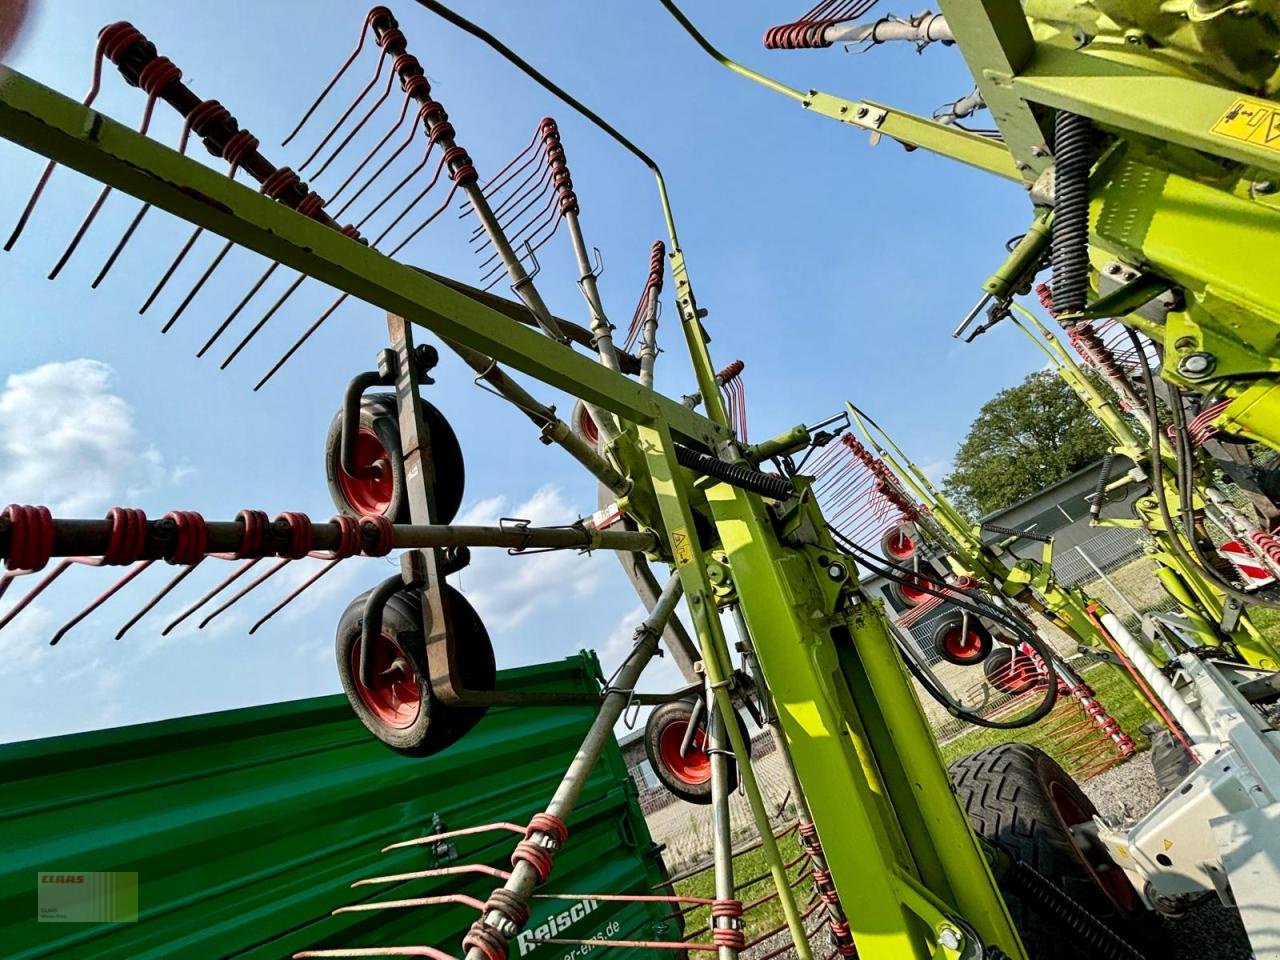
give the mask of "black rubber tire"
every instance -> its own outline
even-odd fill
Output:
[[[465,466],[459,442],[449,422],[436,406],[423,398],[421,402],[426,427],[431,439],[432,459],[436,475],[435,498],[438,524],[450,524],[460,508],[465,488]],[[391,502],[381,514],[396,523],[408,523],[410,519],[405,486],[396,399],[395,395],[378,393],[362,396],[359,424],[361,428],[371,430],[388,453],[393,486]],[[328,489],[335,507],[345,515],[360,516],[360,511],[346,500],[339,482],[340,464],[341,410],[331,422],[325,445],[325,466]]]
[[[352,653],[361,636],[363,608],[369,590],[355,598],[341,616],[336,634],[335,649],[339,677],[352,709],[367,729],[380,741],[397,752],[414,757],[430,756],[450,746],[468,732],[485,715],[485,707],[448,707],[431,694],[429,685],[420,601],[417,591],[401,590],[388,599],[383,616],[383,633],[395,638],[414,672],[420,691],[420,710],[412,726],[396,727],[383,722],[364,701],[357,689]],[[489,691],[495,690],[496,666],[492,644],[480,618],[465,597],[451,586],[445,585],[444,602],[449,605],[459,653],[462,658],[461,675],[467,689]]]
[[[686,698],[681,700],[661,704],[652,711],[646,721],[644,733],[644,746],[649,763],[655,774],[664,787],[676,797],[687,802],[700,805],[709,805],[712,801],[710,778],[701,783],[692,783],[679,777],[669,766],[663,758],[661,743],[663,731],[674,724],[680,724],[686,729],[693,710],[694,698]],[[729,756],[729,792],[737,788],[739,780],[736,758]],[[744,720],[735,713],[735,717],[745,742],[750,745],[750,738]],[[700,725],[705,725],[706,713],[702,710]]]
[[[949,663],[959,666],[973,666],[983,663],[991,653],[994,645],[993,637],[987,627],[974,615],[955,610],[941,618],[932,629],[932,638],[935,650],[940,658]],[[967,630],[976,637],[978,644],[975,650],[961,654],[955,652],[943,642],[944,636],[954,630],[965,630],[967,621]]]
[[[956,761],[949,768],[957,797],[976,833],[1002,847],[1013,859],[1029,865],[1137,949],[1155,957],[1160,938],[1158,917],[1145,909],[1135,890],[1130,904],[1123,908],[1099,883],[1093,870],[1120,870],[1097,863],[1100,854],[1093,855],[1093,868],[1076,846],[1059,807],[1064,803],[1074,804],[1080,813],[1091,818],[1097,809],[1070,776],[1046,753],[1028,744],[1008,743],[990,747]],[[1000,881],[1001,891],[1031,960],[1076,960],[1086,954],[1061,922],[1043,914],[1034,903],[1023,900],[1008,878]]]
[[[930,590],[938,592],[940,588],[931,580],[919,573],[907,573],[904,578],[914,583],[904,584],[897,580],[889,580],[889,588],[897,604],[908,609],[913,608],[932,598],[934,594],[919,590],[921,583]],[[924,593],[918,597],[909,596],[906,590],[910,590],[914,593]]]

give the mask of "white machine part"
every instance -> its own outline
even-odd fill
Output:
[[[1280,731],[1273,727],[1240,690],[1274,682],[1274,675],[1238,664],[1204,660],[1186,653],[1177,659],[1183,692],[1173,691],[1182,712],[1193,709],[1209,738],[1195,737],[1194,747],[1204,760],[1150,812],[1128,827],[1097,817],[1097,836],[1153,909],[1174,914],[1189,902],[1212,892],[1239,911],[1257,960],[1280,960],[1280,800]]]

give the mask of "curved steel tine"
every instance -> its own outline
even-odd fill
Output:
[[[197,225],[187,240],[138,311],[140,315],[146,312],[171,278],[205,229]]]
[[[201,359],[209,349],[230,325],[242,310],[256,294],[280,265],[279,261],[273,261],[267,269],[257,280],[239,302],[197,352],[196,357]]]
[[[281,146],[285,146],[297,135],[355,60],[363,48],[365,40],[368,34],[370,25],[367,16],[361,29],[357,46],[322,90],[320,94],[308,109],[295,127],[281,143]]]
[[[241,340],[220,365],[220,369],[226,369],[239,354],[260,331],[279,309],[306,280],[308,275],[301,273],[293,282],[267,310],[254,326]]]
[[[407,115],[409,103],[413,102],[411,95],[406,93],[399,117],[392,126],[356,166],[338,188],[331,195],[329,199],[330,203],[334,202],[389,140],[402,125]],[[416,127],[411,133],[410,143],[416,131]]]
[[[485,908],[483,901],[465,894],[454,893],[386,901],[377,901],[354,904],[337,908],[332,911],[332,915],[392,908],[400,908],[446,904],[462,904],[481,911]]]
[[[340,563],[342,559],[334,559],[326,564],[265,614],[249,629],[248,634],[253,635],[256,630],[282,610],[316,582]]]
[[[522,835],[528,830],[526,826],[508,822],[497,822],[477,826],[441,832],[394,843],[384,846],[380,852],[384,853],[394,850],[416,846],[429,845],[462,836],[469,836],[492,832],[509,832]]]
[[[538,228],[533,232],[538,233],[551,221],[546,218],[557,218],[560,214],[557,202],[557,194],[553,190],[546,195],[546,201],[542,208],[517,229],[515,233],[505,235],[509,246],[514,246],[518,240],[522,237],[536,224]],[[499,258],[499,252],[495,250],[481,263],[480,268],[484,269]],[[487,236],[485,241],[473,251],[479,254],[486,247],[490,245],[492,238]],[[530,201],[529,206],[537,202],[541,194]]]
[[[534,169],[517,185],[511,188],[507,195],[493,210],[495,217],[500,219],[506,215],[510,207],[528,195],[528,189],[540,189],[550,185],[550,167],[542,166]],[[530,164],[540,159],[541,154],[534,154],[523,163],[514,173],[520,172]],[[478,224],[471,232],[473,238],[483,234],[484,226]],[[540,178],[542,182],[535,188],[529,188],[529,184]],[[496,195],[503,189],[499,187],[492,190],[485,196]],[[472,211],[468,201],[467,213]]]
[[[454,875],[477,874],[505,880],[510,877],[510,872],[484,864],[459,864],[419,871],[366,878],[355,881],[349,885],[353,887],[366,886],[376,884]]]
[[[289,559],[282,559],[239,591],[230,599],[207,616],[198,625],[198,629],[202,629],[215,618],[279,571],[293,561]]]
[[[393,188],[391,192],[369,211],[354,225],[360,229],[411,180],[426,166],[435,145],[430,142],[421,162]],[[437,182],[444,168],[444,160],[442,156],[429,183],[388,226],[379,235],[370,245],[375,247],[431,189]]]
[[[223,590],[238,579],[263,558],[254,558],[248,560],[235,571],[206,593],[202,598],[182,612],[179,616],[169,623],[161,633],[161,636],[166,636],[180,624],[212,599]]]
[[[156,562],[155,560],[146,560],[137,564],[121,578],[59,629],[50,641],[50,646],[55,645],[74,627],[82,621],[130,582]]]
[[[96,277],[91,284],[91,289],[96,289],[111,269],[143,219],[153,205],[148,202],[143,204],[104,263]],[[190,132],[190,123],[189,118],[184,118],[179,140],[178,151],[180,155],[185,155],[189,140]]]
[[[161,333],[167,333],[192,301],[215,271],[234,245],[234,241],[228,240],[221,249],[192,288],[187,294],[169,319],[161,329]]]
[[[60,562],[38,583],[14,604],[0,619],[0,631],[6,626],[32,602],[41,593],[69,568],[74,561],[70,559],[65,559]],[[0,581],[0,597],[2,597],[9,585],[16,577],[11,574],[6,574]]]
[[[297,169],[300,174],[315,158],[337,132],[368,93],[376,84],[381,75],[383,64],[385,58],[380,51],[378,57],[374,75],[313,150]]]
[[[320,168],[309,175],[313,181],[320,177],[365,125],[388,98],[397,75],[394,70],[389,70],[386,84],[382,92],[365,114],[347,134],[329,157],[321,164]],[[406,108],[408,99],[406,95]]]
[[[354,203],[416,139],[417,132],[416,120],[406,138],[396,149],[342,206],[333,215],[334,219],[341,217]],[[434,147],[434,143],[429,141],[423,158],[372,211],[365,216],[365,221],[370,217],[425,166]]]
[[[501,214],[495,209],[495,217],[502,226],[507,227],[518,221],[523,214],[534,206],[552,187],[552,172],[550,167],[542,167],[541,178],[537,183],[520,194],[514,193],[500,205]],[[472,231],[471,243],[484,239],[473,251],[478,254],[493,241],[483,225],[479,225]],[[527,203],[514,212],[510,212],[510,204],[524,200],[529,198]],[[535,219],[541,216],[540,212],[534,215]],[[551,191],[551,197],[556,195]],[[534,174],[525,180],[532,178]]]
[[[122,639],[125,634],[179,584],[197,568],[202,560],[190,565],[176,575],[141,608],[136,614],[123,625],[115,635],[116,640]]]
[[[57,164],[55,160],[50,159],[44,168],[29,199],[3,248],[6,252],[11,250],[21,235]],[[95,46],[94,64],[90,89],[82,100],[82,105],[88,107],[93,103],[100,89],[104,51],[105,35],[100,33]]]
[[[329,306],[307,329],[267,372],[253,388],[255,392],[262,388],[288,361],[348,297],[348,293],[341,293]]]
[[[511,171],[512,167],[533,149],[538,140],[539,131],[535,130],[535,133],[529,144],[514,156],[511,161],[480,186],[481,192],[488,196],[493,196],[532,161],[527,161],[516,170]],[[472,212],[472,206],[469,199],[462,204],[458,219],[462,219]]]
[[[109,184],[104,186],[64,251],[48,275],[49,280],[54,280],[72,256],[98,214],[113,188]],[[148,96],[137,132],[141,135],[146,135],[153,115],[157,94],[153,93]]]

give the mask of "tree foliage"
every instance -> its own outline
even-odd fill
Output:
[[[984,404],[955,455],[953,471],[944,479],[943,487],[959,508],[976,517],[1005,507],[1105,456],[1112,440],[1067,383],[1052,371],[1037,371],[1016,386],[1004,390]]]

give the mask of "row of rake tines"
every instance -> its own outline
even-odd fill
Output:
[[[210,604],[269,557],[277,559],[204,616],[197,625],[200,630],[292,564],[307,557],[325,562],[258,619],[248,631],[251,635],[344,561],[354,557],[385,557],[394,547],[394,525],[384,517],[333,516],[325,542],[336,544],[332,549],[315,549],[317,526],[305,513],[284,512],[272,521],[264,511],[242,509],[234,521],[241,531],[233,551],[211,552],[208,522],[196,511],[172,511],[159,520],[149,520],[141,509],[117,507],[107,513],[108,534],[104,550],[99,555],[63,557],[0,617],[0,631],[9,625],[48,588],[74,565],[129,568],[119,579],[56,630],[49,644],[57,645],[68,632],[159,561],[182,568],[118,629],[114,637],[120,639],[209,558],[239,563],[233,571],[173,618],[161,632],[165,636]],[[43,573],[52,559],[55,522],[47,506],[8,505],[0,514],[9,529],[10,549],[0,581],[0,598],[17,579]]]
[[[809,471],[814,476],[813,493],[821,505],[828,523],[847,539],[856,543],[878,543],[886,531],[903,523],[920,521],[924,508],[911,499],[894,473],[883,461],[876,457],[854,436],[844,433],[834,442],[826,446],[815,459]]]
[[[482,281],[488,290],[501,280],[505,262],[496,249],[495,233],[537,272],[535,253],[555,235],[564,216],[579,210],[556,121],[543,118],[529,143],[494,177],[482,184],[468,151],[455,142],[456,132],[443,106],[435,99],[421,63],[408,51],[405,37],[390,9],[378,5],[365,16],[357,44],[282,144],[287,145],[304,130],[372,39],[377,60],[371,77],[315,144],[297,170],[273,165],[260,151],[260,141],[217,100],[202,100],[183,83],[181,71],[129,22],[113,23],[101,31],[96,44],[90,89],[82,102],[88,107],[99,94],[104,60],[116,66],[127,83],[147,94],[138,132],[147,134],[157,100],[165,100],[184,116],[177,149],[184,154],[193,133],[213,156],[226,160],[229,178],[244,173],[258,183],[263,194],[361,244],[393,258],[447,210],[459,189],[466,196],[459,217],[473,216],[481,197],[494,214],[475,227],[470,242],[481,259]],[[327,198],[313,192],[300,176],[338,178],[335,162],[390,100],[397,79],[403,95],[395,121],[345,175]],[[273,261],[225,316],[196,353],[202,358],[222,337],[282,264]],[[224,357],[220,367],[228,367],[308,278],[300,272]],[[227,240],[216,252],[160,329],[170,331],[229,255],[235,242]],[[143,314],[155,303],[205,231],[196,226],[139,308]],[[109,184],[103,188],[50,273],[54,279],[72,257],[113,190]],[[348,297],[343,292],[301,334],[254,387],[262,388]],[[100,286],[150,210],[151,204],[142,204],[90,285]],[[442,202],[384,251],[383,244],[443,181],[451,183]],[[49,161],[4,248],[10,251],[24,230],[57,164]],[[426,150],[408,172],[384,190],[399,170],[395,162],[412,147],[420,125],[427,137]],[[649,276],[628,340],[633,343],[654,279]],[[372,237],[363,232],[376,215],[391,216],[397,197],[403,205]],[[338,222],[365,197],[368,209],[351,223]],[[654,244],[660,277],[661,243]]]
[[[744,954],[764,946],[789,930],[785,922],[746,939],[744,918],[779,897],[777,890],[748,901],[664,894],[534,893],[531,900],[588,901],[671,905],[671,911],[660,916],[645,915],[618,936],[607,939],[576,939],[552,935],[521,938],[533,944],[715,952],[726,946]],[[499,886],[484,900],[466,893],[449,893],[360,902],[334,909],[335,915],[461,904],[480,914],[462,939],[464,949],[477,949],[488,960],[506,960],[507,941],[530,921],[530,904]],[[800,918],[809,941],[826,925],[831,933],[832,949],[824,960],[857,956],[829,872],[815,868],[811,851],[821,849],[811,824],[793,823],[774,832],[778,840],[801,830],[801,852],[784,865],[791,890],[810,879],[814,888]],[[554,852],[563,845],[569,833],[563,822],[546,813],[537,813],[526,827],[506,821],[441,832],[388,845],[383,853],[415,847],[440,848],[459,837],[505,831],[524,836],[511,855],[512,866],[525,862],[536,870],[539,886],[550,878]],[[365,878],[353,882],[354,888],[415,882],[453,876],[489,877],[506,882],[512,873],[487,863],[460,863]],[[449,953],[428,944],[305,950],[294,954],[295,959],[372,956],[419,956],[442,960],[454,960]],[[707,921],[693,931],[685,931],[683,941],[633,939],[640,929],[677,921],[683,927],[691,914],[707,910]],[[767,872],[734,883],[735,895],[771,880],[773,874]],[[653,888],[660,889],[707,872],[714,865],[701,865]],[[780,946],[750,955],[752,960],[771,960],[793,948],[789,940]],[[763,845],[759,839],[733,852],[735,860]],[[709,942],[693,939],[710,934]]]

